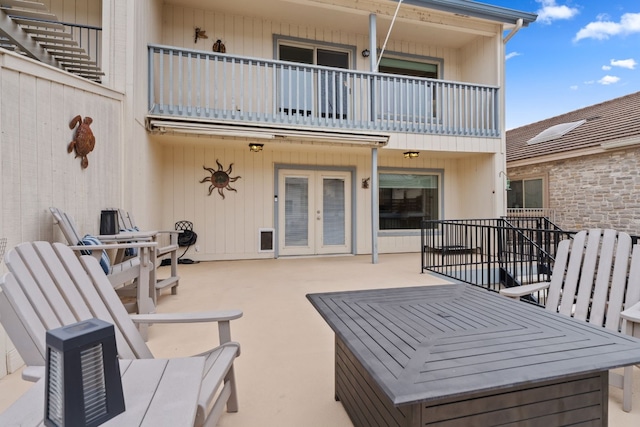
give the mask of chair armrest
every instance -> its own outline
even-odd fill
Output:
[[[167,313],[145,314],[134,314],[130,316],[134,323],[191,323],[214,322],[218,323],[219,336],[221,344],[231,342],[229,321],[242,317],[243,313],[241,310],[227,310],[225,311],[193,312],[181,313]]]
[[[173,234],[178,235],[182,233],[182,230],[159,230],[155,232],[158,234]]]
[[[622,332],[633,337],[640,338],[640,302],[636,303],[636,304],[620,313],[620,317],[623,319]]]
[[[139,241],[148,241],[152,240],[157,233],[157,231],[145,231],[143,232],[122,232],[117,234],[111,235],[99,235],[95,236],[100,240],[104,242],[125,242],[134,240]]]
[[[154,248],[158,246],[157,242],[146,241],[142,242],[122,243],[107,244],[95,245],[77,245],[69,246],[72,250],[79,251],[102,250],[118,249],[137,248]]]
[[[631,307],[621,312],[620,315],[625,320],[640,324],[640,302],[637,303]]]
[[[550,282],[539,282],[535,283],[507,288],[500,290],[500,294],[512,298],[518,298],[532,293],[538,291],[548,288],[550,286]]]
[[[224,311],[190,312],[180,313],[166,313],[144,314],[134,314],[129,317],[136,323],[198,323],[207,322],[228,321],[237,319],[243,316],[243,312],[240,310],[226,310]]]
[[[163,254],[177,250],[178,246],[178,241],[179,235],[184,231],[180,230],[162,230],[157,232],[160,234],[169,234],[169,245],[158,249]]]
[[[45,377],[45,366],[28,366],[23,369],[21,375],[22,379],[26,381],[33,382],[38,382],[41,378]]]

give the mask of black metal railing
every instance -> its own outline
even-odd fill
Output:
[[[9,12],[8,15],[25,33],[29,34],[31,40],[35,42],[37,47],[43,49],[56,60],[56,64],[59,68],[88,79],[99,82],[104,74],[102,70],[102,27],[37,18],[27,14]],[[37,59],[41,60],[41,56],[29,51],[34,47],[29,44],[19,42],[14,37],[1,42],[2,46]]]
[[[558,243],[572,234],[562,230],[546,218],[505,217],[492,219],[422,221],[422,271],[430,271],[497,292],[501,287],[509,287],[549,280],[553,269],[553,264]],[[547,292],[541,292],[529,298],[532,303],[543,304]]]

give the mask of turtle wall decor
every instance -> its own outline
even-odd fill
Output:
[[[84,169],[88,167],[88,160],[87,155],[95,148],[95,138],[90,127],[92,121],[92,117],[86,117],[83,119],[79,114],[70,121],[69,126],[70,130],[76,128],[74,137],[67,147],[68,154],[75,150],[75,157],[81,157],[81,168]]]
[[[218,166],[217,170],[207,167],[203,165],[203,169],[208,171],[212,174],[198,182],[202,183],[210,181],[209,191],[208,195],[210,196],[215,187],[224,200],[225,196],[223,192],[224,189],[231,191],[237,192],[237,190],[231,187],[229,184],[238,180],[241,176],[231,177],[229,175],[232,171],[233,162],[225,172],[223,165],[219,163],[218,159],[215,160]]]

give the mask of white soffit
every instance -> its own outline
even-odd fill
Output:
[[[564,123],[552,126],[539,133],[539,134],[527,141],[527,144],[532,144],[550,141],[557,139],[563,136],[572,130],[578,127],[587,121],[584,119],[579,121],[573,122]]]

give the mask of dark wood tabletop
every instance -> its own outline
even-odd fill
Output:
[[[464,284],[310,294],[306,296],[333,330],[376,381],[394,405],[400,405],[471,394],[483,391],[507,390],[516,386],[561,378],[577,374],[603,371],[640,362],[640,340],[619,334],[522,302],[513,300],[483,289]]]

